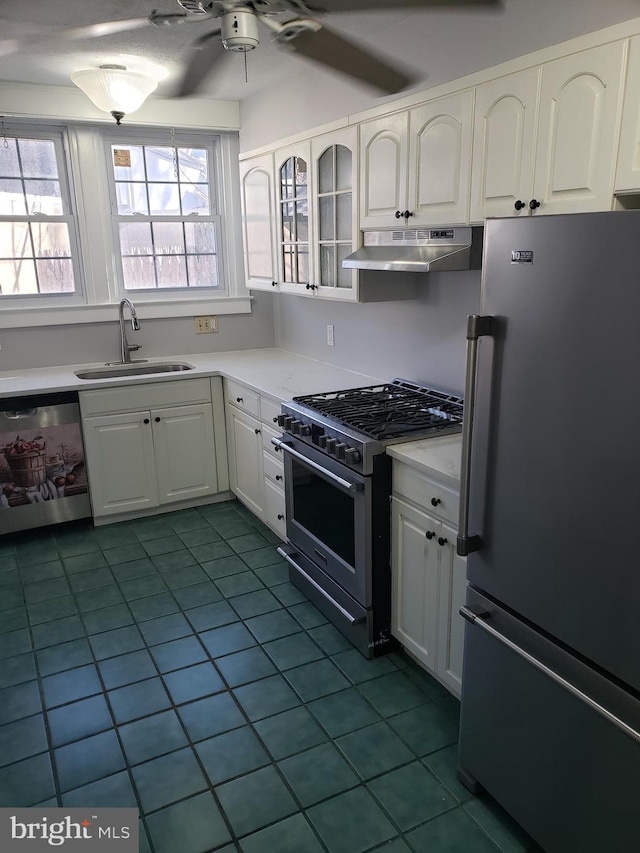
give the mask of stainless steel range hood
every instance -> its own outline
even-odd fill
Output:
[[[355,269],[412,272],[449,271],[481,269],[483,227],[466,227],[403,229],[391,231],[364,231],[363,236],[364,246],[345,258],[342,263],[343,268]]]

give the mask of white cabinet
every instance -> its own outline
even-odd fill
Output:
[[[91,498],[95,519],[129,514],[147,514],[173,505],[182,507],[205,503],[228,488],[221,379],[214,378],[131,386],[81,392],[80,401]],[[221,446],[219,457],[216,451],[218,442]]]
[[[278,280],[276,244],[277,240],[273,154],[269,153],[240,161],[240,180],[244,257],[248,288],[259,290],[277,290]]]
[[[225,384],[227,428],[229,459],[230,488],[239,500],[284,540],[286,536],[284,485],[284,468],[281,455],[271,443],[271,438],[280,435],[274,428],[280,408],[280,404],[233,380],[227,380]]]
[[[312,262],[310,258],[311,235],[313,227],[313,205],[311,201],[312,190],[311,145],[309,139],[302,142],[276,150],[274,155],[277,205],[277,230],[278,266],[280,290],[286,293],[312,292],[314,288]]]
[[[615,42],[567,56],[530,69],[502,77],[477,87],[473,151],[471,221],[480,222],[487,216],[532,215],[611,210],[624,57],[624,43]]]
[[[455,553],[456,533],[454,520],[457,510],[458,497],[456,493],[407,465],[394,461],[392,508],[392,633],[412,655],[458,697],[461,691],[464,631],[464,622],[458,611],[466,598],[466,561]]]
[[[615,190],[620,192],[640,190],[640,35],[630,39],[629,48],[626,87],[624,95],[623,108],[615,186]]]
[[[441,98],[437,98],[411,110],[362,123],[360,128],[361,186],[360,226],[364,229],[412,227],[428,225],[460,224],[468,222],[473,100],[473,90],[466,90]],[[406,212],[411,214],[406,218],[401,215]]]

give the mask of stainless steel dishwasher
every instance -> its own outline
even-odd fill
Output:
[[[91,516],[78,399],[76,392],[0,399],[0,534],[53,524]]]

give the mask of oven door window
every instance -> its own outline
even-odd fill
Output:
[[[355,529],[355,503],[354,496],[343,491],[299,462],[292,460],[293,505],[293,520],[351,567],[355,566]]]

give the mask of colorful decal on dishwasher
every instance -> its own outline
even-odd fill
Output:
[[[68,424],[41,428],[23,433],[10,432],[0,433],[0,508],[10,508],[52,500],[56,500],[88,492],[82,441],[79,423]]]

